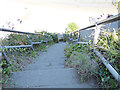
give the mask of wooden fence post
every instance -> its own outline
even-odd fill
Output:
[[[96,27],[94,35],[94,38],[93,45],[97,45],[95,44],[97,43],[100,32],[100,28],[97,24],[96,22]]]

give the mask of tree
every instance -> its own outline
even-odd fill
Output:
[[[69,33],[74,31],[80,28],[78,26],[77,24],[72,22],[73,23],[69,23],[68,26],[66,33]]]
[[[116,6],[117,9],[119,9],[119,6],[120,0],[112,0],[112,4],[115,6]]]

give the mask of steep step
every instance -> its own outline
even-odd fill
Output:
[[[77,88],[83,88],[83,87],[87,88],[91,88],[92,86],[87,83],[86,85],[86,83],[80,84],[79,78],[77,74],[75,69],[69,68],[65,69],[57,69],[41,70],[33,70],[18,72],[13,72],[11,76],[12,79],[9,79],[13,81],[9,87],[15,87],[20,88],[18,87],[25,88],[33,88],[38,87],[36,88],[51,87],[64,87],[68,88],[72,87]],[[16,84],[15,86],[13,85]]]
[[[66,43],[62,43],[62,42],[54,45],[53,45],[49,48],[48,48],[47,52],[45,52],[37,58],[34,62],[35,63],[30,64],[25,67],[23,71],[19,72],[13,72],[10,77],[9,80],[10,83],[5,87],[14,88],[92,88],[97,86],[93,80],[90,80],[90,82],[80,83],[80,76],[78,76],[77,71],[75,69],[71,68],[64,68],[64,62],[65,58],[64,54],[64,50]],[[91,82],[92,81],[94,82]]]
[[[61,63],[52,62],[48,63],[37,63],[28,65],[25,69],[22,70],[37,70],[35,69],[40,70],[48,69],[46,70],[51,69],[62,69],[60,68],[64,69],[64,63]]]

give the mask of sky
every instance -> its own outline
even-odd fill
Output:
[[[104,13],[117,14],[117,9],[115,9],[115,7],[110,4],[103,4],[105,5],[99,4],[83,4],[74,2],[74,0],[69,0],[71,1],[65,0],[0,0],[0,12],[1,10],[0,19],[0,27],[3,27],[1,26],[6,25],[6,22],[11,22],[14,24],[15,28],[15,30],[29,32],[33,32],[36,30],[40,31],[43,30],[50,32],[56,32],[63,33],[67,27],[68,23],[74,22],[74,23],[78,24],[79,28],[82,28],[87,26],[91,23],[89,23],[89,18],[90,16],[94,17],[98,17],[99,15]],[[17,21],[17,19],[21,19],[22,21],[22,23],[20,25]],[[0,36],[3,36],[7,33],[3,34],[1,31],[0,33]],[[5,26],[6,28],[8,27],[6,26]]]

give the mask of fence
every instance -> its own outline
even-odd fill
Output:
[[[80,37],[81,39],[80,35],[80,31],[81,31],[91,28],[95,27],[95,28],[94,32],[95,30],[94,35],[93,46],[95,54],[100,58],[103,63],[107,68],[109,71],[120,84],[120,75],[118,73],[110,64],[102,55],[102,54],[95,49],[96,43],[97,43],[100,32],[100,27],[98,26],[102,24],[111,23],[117,21],[119,21],[120,19],[120,13],[112,17],[99,22],[95,22],[97,23],[90,26],[77,30],[71,33],[69,33],[69,36],[73,37],[71,38],[69,37],[68,39],[73,42],[77,41],[78,44],[92,44],[88,42],[80,42]],[[77,31],[78,33],[78,38],[76,39],[75,40],[74,36]]]
[[[34,51],[33,45],[35,44],[39,44],[42,45],[42,43],[46,43],[50,41],[50,40],[54,40],[52,39],[48,40],[47,38],[50,36],[45,34],[42,35],[45,36],[46,40],[40,40],[40,36],[43,34],[37,33],[34,33],[24,32],[13,30],[2,28],[0,28],[0,31],[9,32],[17,33],[22,34],[26,34],[27,35],[29,40],[31,44],[29,45],[25,45],[11,46],[1,46],[2,50],[2,54],[3,54],[7,63],[10,64],[9,60],[8,60],[7,56],[4,51],[7,49],[16,48],[30,48]],[[32,42],[31,37],[31,35],[39,35],[39,40],[41,41],[37,42]],[[1,59],[1,58],[0,57],[0,59]]]

